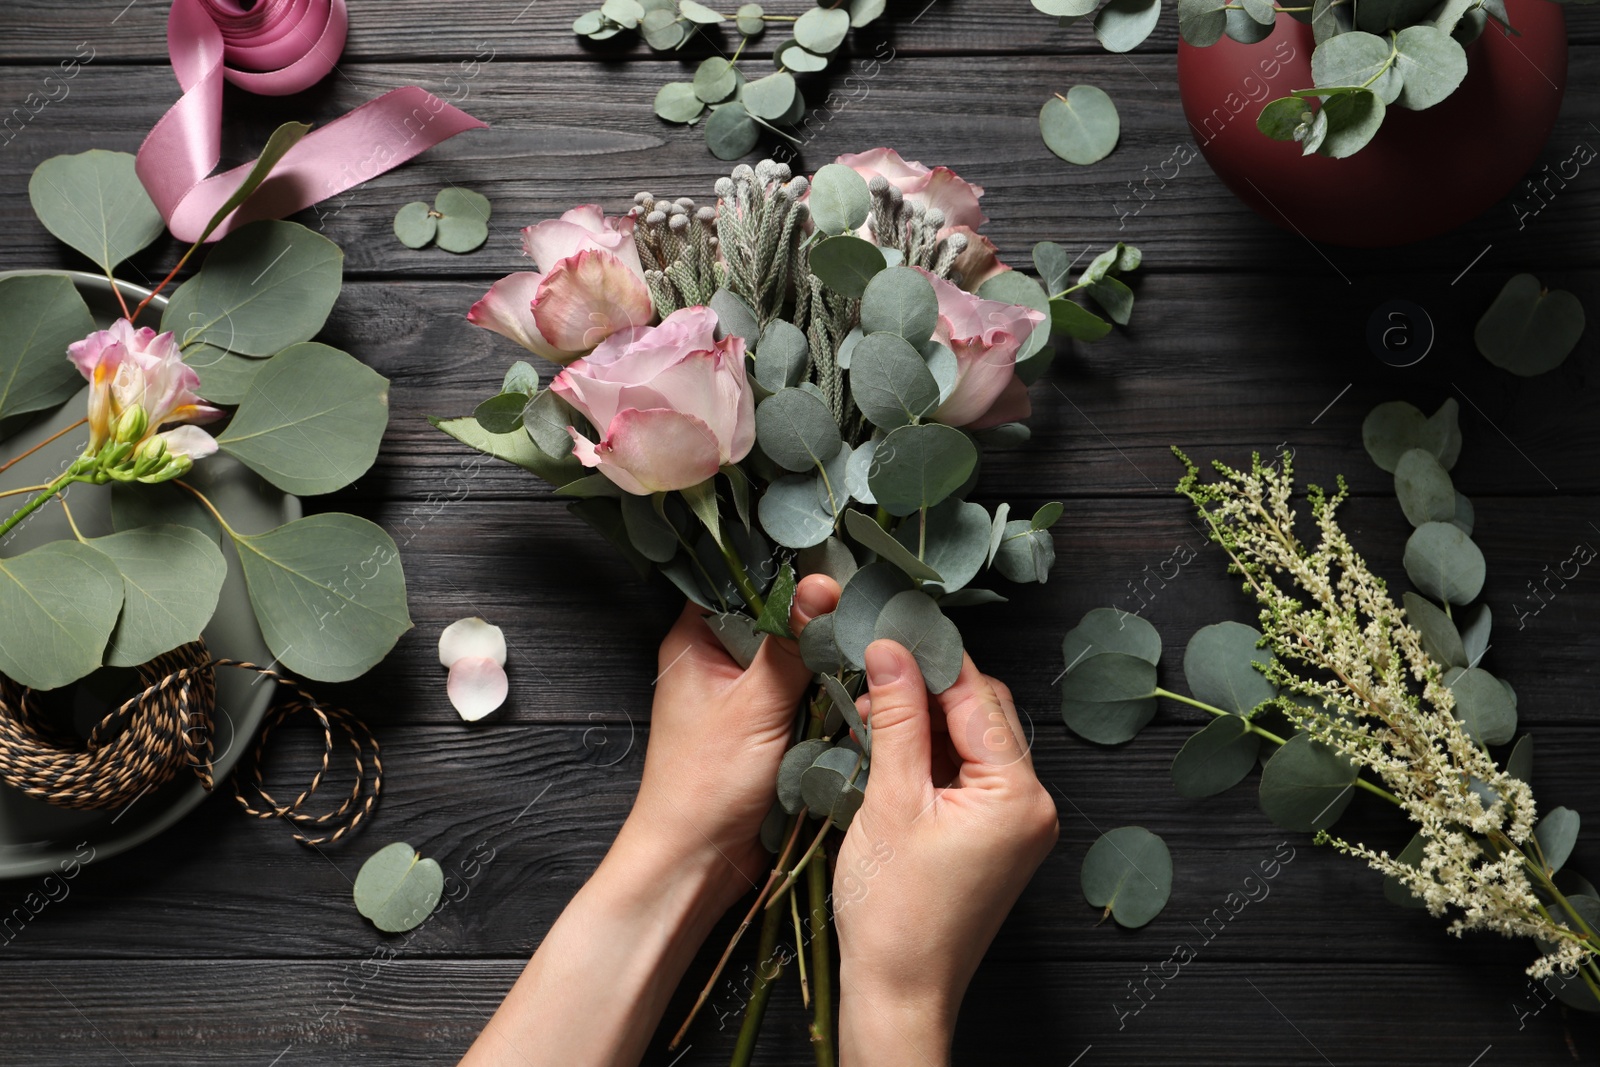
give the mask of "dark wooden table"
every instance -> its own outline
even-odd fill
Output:
[[[1033,445],[989,464],[981,498],[1028,511],[1047,498],[1065,500],[1054,577],[968,629],[979,664],[1010,681],[1035,730],[1037,769],[1059,798],[1062,839],[1003,928],[966,1001],[956,1045],[960,1064],[1556,1064],[1597,1057],[1593,1022],[1554,1006],[1530,1015],[1525,944],[1445,936],[1442,923],[1386,904],[1375,874],[1266,821],[1249,786],[1200,803],[1176,797],[1166,767],[1199,715],[1168,705],[1140,741],[1112,751],[1067,735],[1056,711],[1060,637],[1091,606],[1136,607],[1131,587],[1185,544],[1198,555],[1143,608],[1167,640],[1163,677],[1179,685],[1182,645],[1201,624],[1254,615],[1170,488],[1178,473],[1168,445],[1238,461],[1286,443],[1309,479],[1351,478],[1348,529],[1399,589],[1405,521],[1358,439],[1362,417],[1378,401],[1460,402],[1466,443],[1454,476],[1476,505],[1497,624],[1489,665],[1518,688],[1523,723],[1538,735],[1536,795],[1600,819],[1594,686],[1600,586],[1587,568],[1519,631],[1511,605],[1600,528],[1595,330],[1562,370],[1527,381],[1494,370],[1473,350],[1470,326],[1510,273],[1528,269],[1600,309],[1600,175],[1588,168],[1524,229],[1506,202],[1451,237],[1381,254],[1313,247],[1249,214],[1197,160],[1119,231],[1128,183],[1190,141],[1175,93],[1175,17],[1129,58],[1100,53],[1085,27],[1065,31],[1021,1],[912,0],[858,40],[858,55],[887,40],[896,55],[815,137],[803,165],[885,143],[986,185],[990,232],[1013,264],[1039,239],[1100,246],[1120,237],[1144,247],[1134,326],[1091,347],[1074,346],[1036,388]],[[664,584],[643,586],[531,477],[499,464],[480,468],[459,500],[442,483],[468,456],[423,418],[469,412],[517,353],[463,315],[495,277],[520,267],[518,228],[585,201],[621,210],[638,189],[707,199],[720,165],[696,131],[658,123],[649,107],[656,88],[710,49],[662,59],[642,47],[589,48],[568,31],[580,0],[355,0],[349,45],[337,73],[299,97],[266,101],[228,90],[228,152],[241,160],[286,118],[328,119],[396,84],[418,83],[491,123],[304,216],[346,250],[347,283],[324,337],[393,378],[393,419],[376,469],[333,502],[379,522],[402,543],[416,628],[366,681],[323,689],[376,724],[387,770],[382,805],[366,832],[318,854],[217,797],[173,831],[127,856],[94,864],[0,952],[0,1061],[9,1064],[452,1064],[477,1033],[564,904],[596,864],[630,804],[646,743],[655,646],[678,604]],[[0,152],[1,268],[80,266],[33,219],[24,190],[41,159],[94,146],[132,151],[175,96],[160,0],[7,0],[0,10],[0,113],[20,105],[62,58],[94,57]],[[1139,932],[1100,924],[1078,889],[1079,862],[1100,829],[1143,824],[1169,841],[1178,879],[1167,911]],[[494,859],[414,935],[383,937],[354,911],[349,882],[367,855],[389,840],[406,840],[453,871],[492,848]],[[488,723],[464,725],[447,703],[433,647],[443,624],[476,613],[502,624],[511,643],[511,706]],[[402,249],[389,231],[395,209],[449,182],[484,191],[495,204],[491,241],[472,256]],[[1040,143],[1035,116],[1044,97],[1081,81],[1104,86],[1121,108],[1123,136],[1113,156],[1089,169],[1062,164]],[[1570,8],[1571,84],[1545,162],[1600,141],[1600,22],[1591,9]],[[1158,967],[1283,841],[1293,860],[1139,1014],[1125,1016],[1130,986]],[[1439,330],[1431,354],[1406,370],[1382,364],[1362,339],[1372,309],[1397,296],[1425,306]],[[758,1062],[807,1064],[799,1000],[789,986],[775,1000]],[[1351,833],[1397,848],[1406,831],[1361,795],[1349,815]],[[707,1014],[681,1063],[722,1063],[733,1035]],[[669,1014],[668,1034],[714,960],[727,926],[701,956]],[[296,741],[273,762],[282,782],[301,775],[312,748]],[[1587,823],[1574,863],[1600,876],[1594,821]],[[151,271],[175,258],[165,240],[134,263]],[[32,886],[0,883],[0,912],[10,912]],[[675,1063],[659,1037],[648,1062]]]

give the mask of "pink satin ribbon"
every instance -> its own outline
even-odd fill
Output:
[[[248,173],[253,162],[208,178],[220,160],[223,80],[260,95],[286,95],[307,89],[334,69],[344,46],[349,20],[344,0],[259,0],[247,11],[234,0],[174,0],[168,23],[168,51],[183,95],[152,129],[137,154],[136,171],[175,237],[192,243]],[[465,130],[487,126],[418,86],[407,86],[388,92],[305,136],[277,165],[266,182],[211,235],[213,240],[248,222],[290,214],[346,190]]]

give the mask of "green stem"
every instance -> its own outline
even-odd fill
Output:
[[[21,522],[44,505],[70,484],[82,480],[81,475],[87,471],[92,464],[92,460],[86,457],[80,457],[59,477],[0,524],[0,538],[2,538]]]
[[[228,535],[232,538],[237,539],[239,535],[233,529],[219,511],[203,493],[185,481],[179,480],[172,483],[196,497],[217,521]]]
[[[782,970],[776,962],[777,942],[784,915],[782,908],[769,908],[764,916],[759,944],[757,968],[734,1051],[729,1067],[748,1067],[751,1062],[767,1004],[774,984]]]
[[[808,867],[808,890],[812,928],[812,959],[813,1021],[809,1032],[818,1067],[835,1067],[835,1054],[833,1032],[833,997],[831,967],[831,939],[828,922],[827,903],[827,862],[812,862]]]
[[[1398,54],[1397,36],[1394,31],[1390,31],[1391,43],[1391,54],[1382,67],[1361,85],[1361,88],[1368,88],[1393,66]]]
[[[925,557],[926,548],[927,516],[928,510],[926,506],[919,509],[919,525],[917,558],[922,561]]]
[[[1166,698],[1198,708],[1218,717],[1236,714],[1186,696],[1157,687],[1154,695]],[[1358,776],[1354,785],[1397,806],[1401,804],[1399,798],[1392,793],[1363,778]],[[1281,746],[1286,743],[1284,738],[1255,724],[1249,720],[1245,720],[1248,731],[1257,735],[1268,741]]]
[[[764,608],[764,600],[755,587],[742,560],[725,532],[719,540],[719,548],[740,594],[752,611],[759,615]]]

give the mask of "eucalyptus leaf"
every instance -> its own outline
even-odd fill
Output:
[[[93,332],[96,325],[85,303],[69,279],[58,275],[26,275],[0,279],[0,426],[14,416],[54,408],[79,393],[84,379],[67,357],[67,347]]]
[[[1247,45],[1260,43],[1271,35],[1275,26],[1258,21],[1242,8],[1230,7],[1225,14],[1225,32],[1230,40]]]
[[[670,521],[655,508],[652,498],[623,494],[620,499],[623,520],[630,541],[645,558],[657,563],[665,563],[676,555],[680,545],[679,534]]]
[[[777,777],[777,798],[784,811],[791,815],[797,814],[805,805],[801,792],[801,777],[820,755],[832,747],[828,740],[817,738],[799,741],[786,752],[780,762]]]
[[[1037,529],[1027,520],[1010,520],[1006,524],[1002,538],[993,558],[993,566],[1009,580],[1020,583],[1036,582],[1042,584],[1046,582],[1055,559],[1054,542],[1048,530]]]
[[[1452,94],[1466,75],[1468,67],[1466,53],[1462,46],[1445,32],[1427,24],[1415,24],[1401,29],[1395,39],[1395,69],[1403,83],[1395,103],[1413,110],[1422,110],[1437,104]],[[1362,12],[1371,0],[1363,0]],[[1419,0],[1408,0],[1413,6]]]
[[[1546,291],[1532,274],[1513,275],[1475,326],[1474,339],[1479,352],[1493,364],[1520,376],[1532,376],[1544,373],[1560,365],[1574,349],[1585,330],[1586,318],[1582,303],[1571,293],[1564,290]]]
[[[887,332],[875,332],[865,336],[853,349],[849,382],[852,396],[861,412],[873,425],[886,431],[923,419],[939,405],[941,389],[918,350],[899,335]]]
[[[713,110],[705,125],[705,134],[709,150],[719,159],[730,160],[740,158],[753,150],[760,139],[760,127],[739,102],[731,102]]]
[[[1425,652],[1443,668],[1470,666],[1469,658],[1463,644],[1463,638],[1450,618],[1430,601],[1416,593],[1407,591],[1403,597],[1408,624],[1420,633]]]
[[[1486,566],[1482,551],[1454,524],[1442,522],[1428,522],[1416,528],[1406,543],[1403,559],[1404,569],[1415,587],[1437,601],[1466,605],[1478,597],[1485,579]]]
[[[713,56],[701,61],[691,82],[695,93],[704,103],[713,104],[726,99],[733,93],[738,83],[733,64],[721,56]]]
[[[809,547],[797,553],[796,562],[799,572],[803,575],[820,573],[829,576],[842,587],[859,568],[854,556],[849,547],[838,537],[829,537],[817,545]]]
[[[190,345],[183,355],[183,361],[197,372],[200,378],[198,394],[213,404],[239,405],[248,393],[256,377],[266,365],[267,360],[235,354],[205,343]]]
[[[1461,437],[1457,420],[1459,407],[1453,398],[1448,398],[1433,416],[1425,416],[1411,404],[1400,401],[1381,404],[1372,410],[1363,422],[1362,435],[1365,448],[1375,463],[1384,471],[1394,474],[1401,456],[1412,448],[1421,448],[1433,453],[1447,472],[1453,467],[1460,448]]]
[[[1454,499],[1454,506],[1449,521],[1464,533],[1470,537],[1475,527],[1475,509],[1470,500],[1462,494],[1457,492]]]
[[[1017,356],[1019,376],[1026,376],[1021,365],[1043,349],[1049,338],[1050,330],[1049,317],[1051,306],[1049,296],[1037,281],[1018,270],[1003,271],[987,280],[978,289],[977,294],[982,298],[1033,308],[1048,317],[1040,323],[1018,351]]]
[[[136,667],[180,646],[197,640],[215,611],[227,567],[217,543],[207,534],[190,526],[168,524],[145,526],[91,539],[89,545],[109,558],[123,577],[123,608],[105,655],[107,666]]]
[[[381,931],[395,933],[411,930],[427,919],[441,898],[444,885],[443,873],[436,860],[421,857],[407,843],[395,842],[374,853],[362,866],[354,883],[353,893],[357,910]]]
[[[854,739],[861,745],[862,751],[870,760],[871,752],[871,728],[862,719],[854,699],[842,682],[831,674],[824,673],[818,675],[818,680],[830,697],[831,707],[830,712],[837,712],[841,719],[850,729]]]
[[[936,601],[925,593],[913,590],[898,593],[885,604],[875,623],[873,639],[892,639],[912,653],[930,692],[940,693],[954,684],[963,666],[963,646],[959,630],[940,611]]]
[[[871,211],[872,201],[865,179],[851,167],[831,162],[818,169],[813,177],[811,187],[806,201],[817,229],[828,235],[854,231],[864,224]]]
[[[1560,871],[1570,856],[1578,838],[1581,820],[1579,813],[1565,807],[1556,807],[1546,812],[1535,827],[1534,834],[1542,854],[1546,870],[1550,875]]]
[[[963,485],[977,463],[977,449],[969,437],[955,428],[935,423],[900,427],[890,432],[879,445],[874,456],[874,466],[868,476],[868,484],[878,504],[894,515],[905,515],[937,504]]]
[[[374,462],[388,418],[388,381],[347,354],[328,346],[310,342],[293,345],[266,362],[227,428],[218,438],[218,446],[285,491],[302,495],[326,493],[344,487],[366,472]]]
[[[693,84],[689,82],[668,82],[658,90],[653,106],[656,115],[665,121],[688,124],[697,121],[704,112],[706,105],[697,93]]]
[[[772,74],[745,84],[740,92],[740,99],[746,109],[752,116],[772,122],[781,121],[790,110],[797,94],[797,88],[793,75],[786,71],[779,71]],[[814,203],[814,186],[813,198],[809,203]],[[813,218],[816,210],[813,205]]]
[[[1112,608],[1096,608],[1085,614],[1076,627],[1065,635],[1063,642],[1064,666],[1070,670],[1086,657],[1105,652],[1118,652],[1144,659],[1154,668],[1162,652],[1161,638],[1154,626],[1138,615]]]
[[[813,53],[801,46],[800,42],[792,39],[785,42],[774,51],[773,59],[775,64],[798,73],[808,73],[822,71],[828,66],[829,60],[827,56]]]
[[[1304,124],[1310,106],[1303,97],[1291,95],[1273,100],[1263,107],[1256,122],[1259,131],[1272,139],[1291,142]]]
[[[929,510],[924,523],[909,519],[899,527],[895,538],[908,550],[913,551],[920,541],[923,550],[921,558],[938,573],[937,584],[944,593],[954,593],[973,579],[986,562],[991,532],[990,516],[980,504],[952,498]]]
[[[757,382],[770,392],[775,393],[786,387],[797,386],[805,379],[809,363],[809,350],[806,337],[800,329],[788,321],[774,318],[761,333],[755,349],[753,372]]]
[[[1049,300],[1050,326],[1056,331],[1078,340],[1087,341],[1097,340],[1111,331],[1111,324],[1067,297],[1059,297]]]
[[[1095,36],[1108,51],[1118,53],[1130,51],[1146,40],[1159,21],[1162,0],[1108,0],[1096,16],[1094,23]]]
[[[860,326],[867,336],[880,331],[899,336],[918,349],[929,341],[937,325],[939,308],[937,296],[929,279],[918,270],[908,267],[890,267],[875,275],[865,287],[860,308]]]
[[[1155,664],[1138,656],[1110,650],[1080,659],[1062,678],[1062,712],[1065,725],[1086,739],[1101,744],[1117,744],[1131,739],[1153,719],[1157,708]]]
[[[1424,902],[1398,879],[1392,875],[1386,875],[1384,879],[1384,895],[1390,902],[1402,907],[1411,908],[1420,908],[1424,906]],[[1417,832],[1395,858],[1399,862],[1414,868],[1418,866],[1424,854],[1425,840],[1421,834]]]
[[[1082,890],[1088,903],[1100,908],[1124,928],[1139,928],[1151,921],[1164,909],[1170,896],[1173,874],[1170,852],[1160,837],[1141,827],[1131,826],[1117,828],[1100,836],[1086,854],[1081,871]]]
[[[832,612],[811,620],[799,634],[798,645],[802,661],[809,670],[822,673],[831,673],[840,669],[845,665],[835,639],[835,617]]]
[[[1069,252],[1058,243],[1045,241],[1034,244],[1032,251],[1032,260],[1039,275],[1041,283],[1047,293],[1056,293],[1070,286],[1070,273],[1074,258]]]
[[[837,608],[832,615],[834,622],[834,639],[845,662],[855,669],[862,669],[865,650],[873,639],[880,614],[886,605],[897,595],[913,588],[913,582],[899,568],[888,562],[880,561],[862,566],[844,585]]]
[[[412,624],[406,607],[405,580],[394,541],[385,531],[365,519],[333,512],[301,518],[261,534],[233,534],[252,605],[271,653],[290,670],[317,681],[346,681],[360,676],[381,660]]]
[[[41,223],[56,237],[86,256],[108,275],[121,263],[150,244],[165,231],[165,222],[136,173],[133,154],[93,149],[82,153],[49,157],[35,168],[27,186],[30,202]]]
[[[1487,604],[1480,603],[1460,631],[1466,660],[1462,665],[1475,667],[1487,650],[1492,622],[1492,612]]]
[[[261,220],[231,232],[214,246],[200,271],[181,285],[174,293],[161,318],[161,329],[174,332],[183,348],[203,341],[242,355],[268,356],[314,336],[322,327],[341,289],[343,253],[328,239],[303,226],[279,220]]]
[[[1256,666],[1272,664],[1274,657],[1270,651],[1256,646],[1263,635],[1254,628],[1232,620],[1207,626],[1196,632],[1186,647],[1183,666],[1186,680],[1195,699],[1239,715],[1248,716],[1259,706],[1277,696],[1277,688]]]
[[[1216,718],[1187,741],[1173,760],[1171,772],[1176,790],[1184,798],[1199,798],[1221,793],[1243,780],[1256,764],[1261,739],[1241,716],[1231,714]]]
[[[469,253],[482,246],[488,239],[488,221],[491,215],[491,206],[488,198],[474,191],[451,185],[440,191],[435,198],[435,211],[438,215],[436,243],[442,250],[455,254]]]
[[[1462,723],[1469,736],[1483,744],[1497,745],[1510,742],[1515,735],[1517,720],[1515,704],[1498,679],[1482,668],[1454,668],[1446,672],[1443,679],[1455,699],[1454,714]]]
[[[880,558],[897,566],[911,578],[936,582],[942,580],[939,571],[920,560],[917,555],[865,514],[854,510],[846,510],[844,514],[844,525],[847,532],[863,547],[876,553]]]
[[[832,290],[847,297],[861,297],[873,279],[887,267],[882,252],[871,242],[850,234],[841,234],[824,239],[811,248],[809,255],[810,272]]]
[[[1455,517],[1457,495],[1450,477],[1433,453],[1425,449],[1413,448],[1402,454],[1396,465],[1394,474],[1396,496],[1407,519],[1414,527],[1429,522],[1449,522]]]
[[[738,612],[714,611],[705,617],[706,625],[741,669],[749,668],[764,641],[763,634],[756,631],[754,621],[747,615]]]
[[[1208,47],[1220,40],[1227,26],[1226,9],[1228,0],[1179,0],[1177,5],[1180,35],[1184,42],[1194,47]]]
[[[0,672],[21,686],[48,691],[81,679],[99,667],[123,604],[124,581],[114,562],[103,553],[76,541],[61,540],[47,543],[18,555],[0,559]]]
[[[1527,734],[1518,739],[1504,762],[1504,771],[1511,776],[1531,786],[1534,754],[1534,740],[1532,734]]]
[[[1033,7],[1043,13],[1060,18],[1069,18],[1073,19],[1085,16],[1093,12],[1101,0],[1031,0]]]
[[[794,38],[800,45],[812,53],[827,54],[836,50],[842,43],[850,28],[851,17],[848,11],[842,8],[813,7],[805,11],[793,25]]]
[[[863,756],[843,747],[832,747],[817,756],[811,767],[801,774],[801,794],[807,808],[816,817],[826,818],[841,829],[847,828],[864,799],[864,788],[868,774]]]
[[[1391,63],[1392,50],[1388,41],[1372,33],[1355,31],[1341,34],[1324,43],[1319,43],[1312,56],[1313,83],[1318,87],[1365,86],[1386,104],[1394,102],[1401,91],[1402,83],[1400,76]]]
[[[1108,276],[1087,286],[1086,291],[1090,298],[1100,305],[1111,320],[1119,325],[1127,325],[1130,319],[1135,296],[1128,286],[1116,278]]]
[[[786,470],[800,472],[820,467],[837,453],[841,444],[839,428],[826,404],[803,388],[784,388],[762,401],[756,408],[756,435],[763,452]]]
[[[1323,155],[1337,159],[1347,158],[1367,145],[1380,127],[1385,115],[1385,101],[1376,93],[1365,89],[1331,96],[1322,106],[1318,116],[1326,122],[1326,129],[1316,149]],[[1339,40],[1355,35],[1343,35]]]
[[[393,225],[393,231],[402,244],[413,249],[421,249],[433,241],[437,232],[437,221],[430,206],[426,202],[416,201],[402,206],[396,214]]]
[[[1089,85],[1077,85],[1072,87],[1064,97],[1058,93],[1045,102],[1040,113],[1040,129],[1047,147],[1060,158],[1077,165],[1088,165],[1103,159],[1113,150],[1120,136],[1120,120],[1115,105],[1104,91]]]
[[[1356,767],[1344,756],[1302,732],[1294,735],[1268,759],[1262,770],[1259,793],[1262,810],[1277,826],[1303,832],[1325,829],[1335,823],[1352,799],[1358,772]]]
[[[820,478],[809,474],[790,474],[778,478],[770,483],[758,502],[757,513],[761,528],[779,544],[788,548],[801,549],[820,543],[833,532],[835,519],[830,509],[820,502]]]

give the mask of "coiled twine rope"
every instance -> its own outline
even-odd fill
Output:
[[[217,667],[253,671],[292,691],[295,696],[274,706],[263,722],[256,744],[234,773],[234,796],[247,814],[263,819],[282,818],[297,827],[294,838],[310,846],[337,841],[371,814],[380,793],[382,769],[378,743],[364,723],[348,710],[324,707],[300,686],[270,669],[243,661],[212,658],[200,640],[165,654],[137,668],[142,690],[104,717],[84,741],[64,730],[41,710],[31,691],[0,675],[0,779],[33,797],[59,807],[80,810],[119,810],[190,768],[208,792],[214,788],[213,749]],[[320,765],[309,785],[288,803],[279,803],[264,786],[261,763],[273,728],[301,713],[312,715],[321,727],[324,742]],[[326,776],[334,750],[336,728],[353,750],[355,775],[350,793],[336,809],[315,816],[304,809]]]

